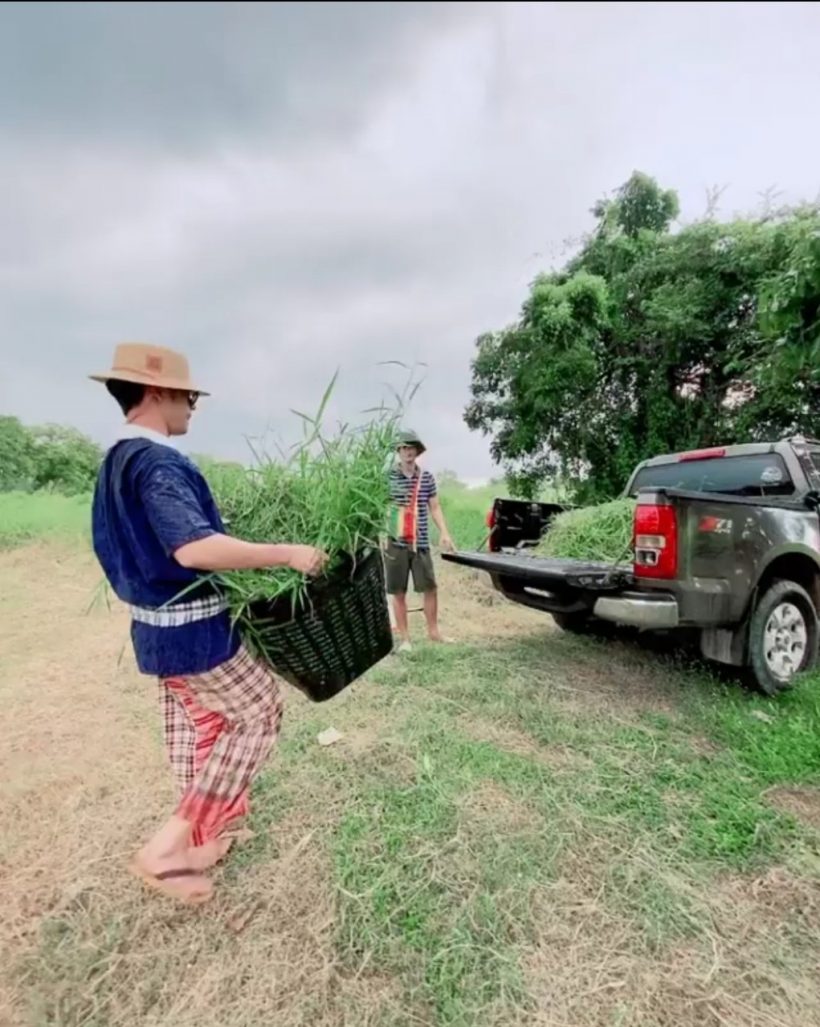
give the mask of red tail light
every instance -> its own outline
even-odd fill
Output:
[[[486,516],[485,522],[490,534],[489,533],[488,547],[489,551],[497,551],[498,547],[495,537],[496,517],[495,503]]]
[[[669,505],[639,504],[636,510],[634,522],[634,572],[637,577],[661,579],[672,579],[676,577],[678,568],[678,529],[675,508]]]

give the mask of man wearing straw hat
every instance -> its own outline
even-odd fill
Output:
[[[248,790],[279,732],[283,703],[277,679],[243,647],[230,622],[224,599],[203,573],[288,566],[306,574],[318,574],[327,558],[318,549],[304,545],[250,543],[227,535],[207,484],[195,465],[175,448],[173,439],[186,433],[199,397],[209,395],[191,381],[186,357],[171,350],[138,342],[117,346],[111,370],[90,377],[104,383],[127,419],[99,471],[92,513],[94,550],[115,593],[131,607],[133,644],[139,670],[158,678],[165,739],[180,798],[175,811],[134,857],[130,869],[150,886],[185,903],[204,903],[214,889],[206,871],[226,854],[248,809]]]
[[[427,449],[414,431],[405,431],[398,437],[397,462],[390,472],[391,513],[385,557],[385,572],[387,593],[392,595],[396,629],[400,639],[398,652],[408,652],[411,648],[406,594],[411,574],[415,590],[423,595],[423,608],[430,641],[442,642],[438,621],[438,591],[429,539],[429,517],[433,519],[440,533],[440,544],[443,549],[452,550],[453,546],[438,496],[436,481],[432,473],[419,467],[417,460]]]

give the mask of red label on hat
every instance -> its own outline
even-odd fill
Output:
[[[151,372],[160,373],[162,370],[162,358],[155,355],[150,355],[146,357],[146,369]]]

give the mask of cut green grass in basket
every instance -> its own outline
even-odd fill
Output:
[[[340,425],[332,435],[325,432],[321,422],[336,380],[334,376],[314,417],[298,414],[304,425],[304,439],[288,453],[279,452],[278,459],[255,447],[256,466],[251,468],[221,467],[211,476],[211,487],[232,535],[251,541],[297,543],[315,546],[330,554],[329,573],[350,557],[377,545],[384,530],[389,496],[388,470],[395,449],[403,398],[398,396],[395,410],[385,406],[366,412],[370,419],[360,426]],[[289,598],[295,607],[304,593],[306,578],[287,567],[268,571],[237,571],[215,576],[230,605],[234,618],[241,622],[252,601]]]
[[[621,499],[591,507],[570,510],[560,514],[555,518],[536,551],[540,555],[549,557],[584,560],[594,562],[613,563],[622,561],[629,556],[632,545],[633,523],[636,504],[634,499]]]

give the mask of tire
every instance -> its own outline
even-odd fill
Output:
[[[795,675],[811,668],[817,662],[819,625],[817,612],[811,598],[805,589],[794,581],[780,580],[774,582],[760,598],[749,622],[749,675],[751,683],[766,695],[774,695],[790,687]]]

